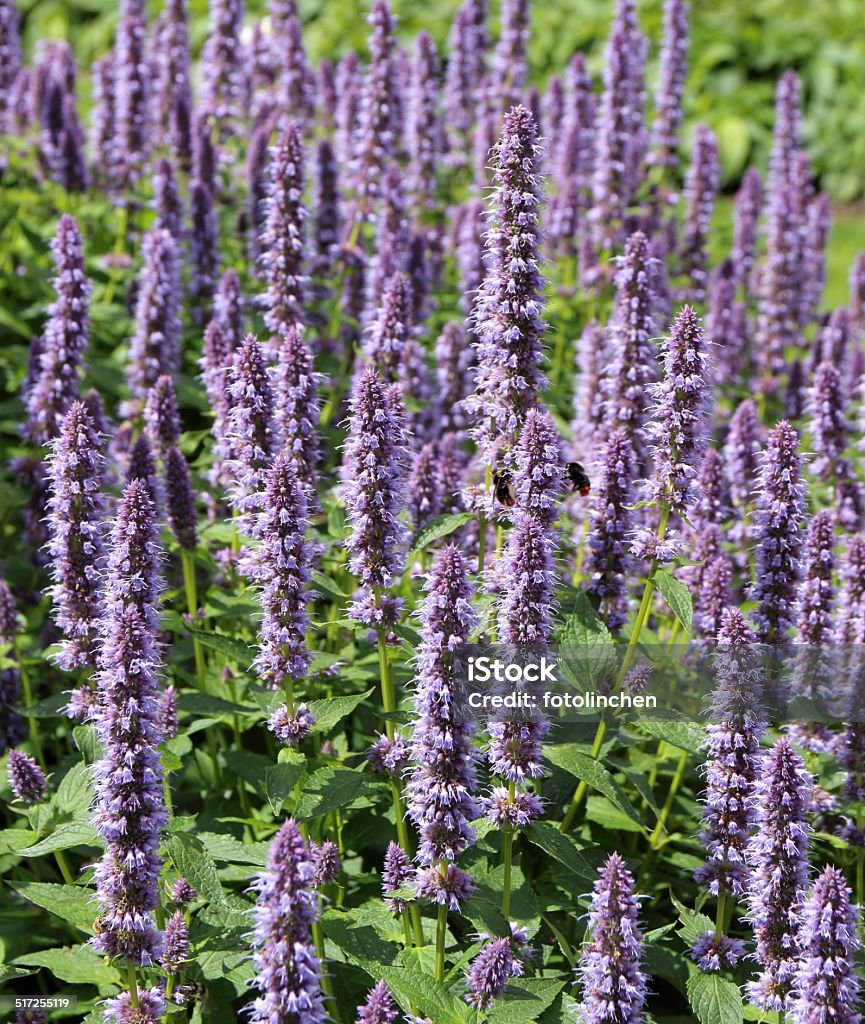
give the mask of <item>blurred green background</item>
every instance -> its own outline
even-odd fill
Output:
[[[718,133],[727,189],[733,186],[749,162],[765,163],[772,123],[774,83],[789,65],[798,69],[804,85],[806,139],[821,186],[838,202],[848,203],[865,195],[865,0],[692,0],[692,40],[687,98],[688,121],[705,121]],[[530,60],[538,81],[561,69],[578,47],[588,53],[594,73],[600,73],[603,47],[614,5],[613,0],[534,0]],[[119,0],[18,0],[24,15],[24,33],[28,54],[39,38],[55,37],[71,39],[82,67],[109,48],[118,15]],[[299,0],[310,55],[340,56],[348,48],[364,49],[367,3],[356,0]],[[443,51],[457,0],[391,0],[406,39],[424,27],[431,32]],[[643,0],[638,4],[641,24],[651,38],[653,64],[657,54],[663,0]],[[197,52],[207,33],[207,0],[189,0],[192,45]],[[246,0],[249,21],[265,13],[266,0]],[[500,0],[492,0],[493,30],[497,23]],[[155,15],[161,0],[149,4]]]

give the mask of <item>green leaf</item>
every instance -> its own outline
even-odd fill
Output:
[[[705,729],[696,723],[684,720],[657,721],[653,716],[652,720],[636,722],[641,731],[674,747],[692,754],[698,754],[702,749],[705,738]]]
[[[312,582],[317,589],[324,594],[329,594],[340,599],[341,603],[346,601],[352,596],[342,591],[334,581],[328,576],[318,570],[314,570],[311,575]]]
[[[652,577],[652,581],[655,587],[663,596],[678,620],[689,634],[692,630],[693,608],[691,595],[686,586],[664,569],[657,569]]]
[[[591,888],[596,878],[596,870],[586,859],[577,847],[574,841],[549,822],[537,822],[523,833],[527,839],[566,868],[586,886]]]
[[[631,820],[643,828],[642,819],[610,772],[599,762],[572,744],[560,744],[545,747],[544,752],[549,761],[568,772],[605,796]]]
[[[251,864],[260,866],[265,864],[269,844],[263,843],[242,843],[232,835],[222,833],[202,832],[197,835],[213,859],[235,864]]]
[[[406,1013],[411,1013],[414,1006],[420,1015],[428,1017],[438,1024],[464,1024],[472,1018],[472,1012],[467,1005],[428,975],[417,968],[380,966],[375,968],[375,978],[385,980],[394,997]]]
[[[220,653],[244,666],[250,666],[254,656],[253,650],[248,643],[240,638],[203,630],[192,629],[188,632],[203,645]]]
[[[326,813],[336,808],[344,808],[364,795],[371,785],[370,777],[356,770],[341,766],[326,766],[317,770],[304,785],[302,794],[295,811],[295,817],[302,822]]]
[[[94,828],[85,822],[78,821],[61,824],[47,837],[34,845],[18,851],[18,856],[27,858],[40,856],[60,850],[81,845],[90,846],[100,846],[100,841]]]
[[[284,801],[293,791],[295,787],[306,771],[306,760],[302,755],[298,755],[298,759],[287,763],[279,763],[268,767],[265,772],[265,791],[275,815],[279,814]]]
[[[533,1024],[539,1017],[555,1000],[567,982],[564,978],[524,978],[510,981],[501,1000],[495,1004],[487,1019],[490,1024]]]
[[[736,984],[715,974],[697,973],[688,978],[687,993],[690,1004],[700,1024],[743,1024],[743,1009],[741,992]]]
[[[595,609],[587,595],[582,591],[574,591],[568,603],[568,609],[559,628],[561,642],[584,645],[605,644],[612,644],[613,640],[608,628]]]
[[[247,707],[230,702],[219,697],[201,693],[188,693],[180,695],[178,702],[179,710],[189,712],[196,716],[215,716],[241,714],[246,714],[250,711]]]
[[[187,833],[179,833],[169,836],[164,845],[166,852],[174,864],[179,874],[186,878],[197,892],[201,898],[217,905],[222,905],[225,901],[223,890],[217,874],[216,865],[201,841],[196,837]]]
[[[120,984],[120,976],[117,970],[108,964],[87,945],[71,947],[55,948],[28,954],[16,958],[15,964],[33,967],[44,967],[58,980],[74,984],[92,984],[100,987]]]
[[[436,541],[451,534],[474,518],[473,514],[468,512],[439,515],[430,520],[416,533],[411,542],[407,555],[407,561],[411,562],[421,551]]]
[[[78,748],[84,756],[85,760],[88,764],[93,764],[102,757],[102,751],[100,741],[93,725],[87,724],[73,727],[73,737]]]
[[[23,829],[13,828],[0,831],[0,854],[14,852],[32,845],[38,837],[38,833],[30,829]]]
[[[92,933],[92,924],[99,911],[94,899],[94,893],[90,890],[75,886],[25,881],[11,884],[17,892],[32,903],[46,910],[88,933]]]
[[[51,808],[54,813],[71,818],[76,818],[84,814],[88,809],[92,801],[92,793],[89,783],[89,771],[86,763],[78,762],[68,771],[61,781],[51,801]]]
[[[716,924],[706,915],[687,907],[671,892],[671,901],[678,912],[682,927],[679,932],[686,944],[693,947],[701,935],[714,930]]]
[[[341,719],[350,714],[373,694],[374,690],[370,689],[363,693],[347,696],[340,696],[327,699],[314,700],[309,702],[309,708],[316,718],[315,730],[325,733],[336,725]]]

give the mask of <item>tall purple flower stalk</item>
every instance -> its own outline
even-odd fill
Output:
[[[7,762],[7,778],[14,798],[29,806],[42,800],[47,790],[47,781],[43,771],[33,757],[20,750],[12,749]]]
[[[799,590],[796,625],[798,643],[817,645],[829,642],[834,635],[833,610],[835,601],[834,572],[834,534],[832,514],[827,510],[821,510],[814,515],[809,523],[805,545],[804,573]]]
[[[27,735],[27,725],[25,720],[15,709],[20,697],[21,685],[20,669],[14,664],[0,670],[0,753],[7,748],[15,748]],[[5,580],[0,576],[0,644],[11,645],[19,631],[21,625],[14,596]]]
[[[818,457],[814,462],[813,469],[821,479],[831,478],[837,474],[848,439],[850,425],[845,414],[846,398],[840,370],[836,361],[827,359],[817,367],[808,401],[812,437]],[[827,352],[824,357],[832,355]]]
[[[574,417],[571,425],[577,455],[588,460],[594,446],[596,435],[603,421],[604,403],[601,380],[604,369],[604,354],[606,346],[606,335],[603,327],[595,320],[590,320],[585,326],[577,344],[576,369],[573,404]]]
[[[514,959],[510,936],[491,940],[475,958],[466,978],[466,1001],[478,1011],[488,1010],[504,993],[508,980],[516,973],[521,973],[520,961]]]
[[[299,130],[295,122],[287,122],[280,134],[277,144],[271,149],[269,169],[270,182],[266,207],[266,220],[260,243],[261,259],[268,285],[263,300],[266,324],[274,334],[283,338],[290,328],[301,328],[304,320],[303,308],[305,279],[303,271],[305,240],[304,224],[306,213],[303,204],[304,180],[304,150]]]
[[[404,408],[397,386],[387,384],[371,366],[362,372],[352,391],[348,432],[344,452],[345,478],[345,507],[350,530],[346,543],[350,556],[349,570],[357,577],[361,589],[350,609],[351,617],[372,627],[383,628],[394,625],[399,615],[400,602],[381,592],[388,590],[404,568],[404,551],[407,540],[407,528],[398,515],[404,506],[404,480],[407,457]]]
[[[259,993],[252,1005],[251,1020],[256,1024],[323,1024],[325,1017],[320,978],[321,970],[312,941],[312,927],[319,914],[319,898],[313,887],[315,868],[313,858],[294,819],[287,819],[271,843],[265,868],[252,884],[258,898],[254,914],[253,957],[256,973],[251,984]]]
[[[180,547],[187,551],[193,551],[197,545],[197,518],[195,493],[193,489],[188,463],[177,445],[173,444],[164,452],[164,482],[166,510],[171,528]]]
[[[742,294],[747,294],[750,288],[754,265],[760,212],[763,200],[762,183],[759,170],[755,167],[751,167],[746,170],[735,200],[734,229],[731,259],[737,285]]]
[[[155,227],[167,230],[179,243],[183,237],[183,204],[174,170],[173,164],[166,158],[160,158],[154,163],[153,174],[153,206],[157,214]]]
[[[475,75],[477,55],[476,50],[476,32],[469,3],[463,3],[456,11],[448,38],[447,52],[448,56],[445,81],[442,97],[447,135],[449,164],[462,167],[467,161],[471,132],[474,122],[474,106],[476,83]]]
[[[135,313],[136,329],[129,346],[129,384],[134,397],[141,403],[161,375],[174,373],[179,369],[181,360],[180,341],[181,336],[180,313],[180,276],[177,242],[167,230],[158,229],[147,234],[143,241],[144,261]]]
[[[102,590],[103,524],[105,498],[102,489],[105,473],[104,439],[99,435],[92,418],[83,403],[75,402],[65,416],[49,462],[50,497],[48,504],[49,543],[48,551],[54,584],[51,591],[55,622],[63,635],[58,662],[65,670],[96,666],[98,657]]]
[[[715,135],[704,125],[697,125],[691,163],[685,184],[686,208],[680,258],[682,272],[687,278],[686,292],[694,303],[703,303],[706,297],[708,253],[707,249],[712,213],[720,182],[720,166]]]
[[[860,915],[858,908],[851,905],[851,895],[842,871],[828,864],[816,880],[801,913],[800,932],[801,959],[796,972],[791,999],[791,1019],[797,1024],[826,1021],[835,1024],[857,1024],[861,1019],[860,986],[855,963],[861,944],[859,937]]]
[[[780,1011],[788,1009],[790,988],[795,977],[800,953],[797,923],[805,893],[808,871],[809,831],[806,818],[811,799],[812,779],[799,755],[786,737],[781,737],[764,759],[755,792],[755,831],[749,843],[747,857],[751,870],[748,882],[749,915],[756,942],[755,956],[762,969],[760,976],[747,987],[751,998],[762,1009]]]
[[[158,45],[154,47],[154,57],[157,63],[153,117],[160,133],[168,127],[172,148],[181,167],[188,172],[190,158],[189,115],[193,108],[191,74],[186,4],[185,0],[167,0]]]
[[[519,102],[526,84],[527,72],[527,53],[529,34],[529,21],[531,9],[529,0],[505,0],[502,9],[502,18],[500,35],[492,59],[492,72],[497,92],[496,98],[498,110],[502,111]]]
[[[865,644],[865,537],[857,534],[851,537],[841,562],[840,574],[842,583],[839,605],[838,640],[844,644]]]
[[[314,493],[319,452],[318,425],[319,421],[318,376],[314,371],[312,351],[295,328],[288,328],[279,349],[274,376],[277,418],[284,447],[295,465],[298,478],[309,490],[310,501]]]
[[[589,941],[582,951],[578,971],[583,996],[578,1010],[586,1024],[641,1024],[647,993],[647,980],[642,968],[642,938],[639,926],[639,898],[634,893],[634,880],[620,855],[614,852],[606,860],[595,883],[588,918]]]
[[[443,131],[439,113],[438,60],[433,40],[427,32],[421,32],[416,38],[407,119],[406,142],[410,160],[409,171],[412,191],[417,209],[421,210],[436,205],[436,181],[437,165],[443,150]]]
[[[132,964],[148,966],[159,957],[161,941],[153,916],[158,905],[159,847],[167,816],[163,798],[162,773],[158,747],[162,738],[158,718],[160,652],[158,647],[159,551],[154,503],[144,482],[136,480],[127,485],[118,508],[107,565],[104,628],[94,716],[104,755],[95,767],[96,791],[95,823],[106,847],[95,873],[99,911],[93,943],[97,950],[110,958],[122,957]]]
[[[11,113],[10,104],[11,93],[21,68],[20,14],[15,0],[3,0],[0,4],[0,63],[0,125],[5,131],[7,127],[7,116]]]
[[[115,96],[115,59],[113,53],[109,53],[93,62],[91,69],[91,84],[92,104],[88,134],[95,185],[115,188],[115,178],[117,167],[117,142]]]
[[[305,129],[314,112],[313,81],[304,44],[301,24],[298,16],[292,15],[285,23],[283,39],[280,43],[284,48],[278,56],[280,108],[288,113],[301,129]]]
[[[495,461],[510,450],[528,410],[534,406],[546,382],[540,367],[542,352],[542,279],[539,264],[541,194],[538,173],[541,153],[535,124],[527,108],[516,106],[505,115],[501,137],[494,153],[496,190],[486,243],[486,274],[477,298],[472,320],[477,338],[478,363],[475,392],[467,406],[479,424],[472,433],[488,461]]]
[[[589,580],[587,592],[599,600],[601,613],[610,630],[617,631],[624,625],[628,617],[628,591],[627,584],[630,561],[628,538],[631,528],[631,488],[635,470],[635,459],[632,444],[625,432],[617,428],[608,436],[592,489],[591,522],[586,554],[585,572]]]
[[[662,342],[664,380],[649,387],[655,404],[654,415],[644,431],[651,444],[654,467],[653,478],[647,483],[646,496],[677,515],[687,518],[694,499],[694,482],[696,467],[705,444],[703,433],[705,424],[707,389],[706,380],[709,358],[700,320],[692,308],[684,306],[672,325],[669,337]]]
[[[386,982],[382,980],[377,983],[370,991],[363,1005],[358,1008],[358,1014],[355,1024],[394,1024],[399,1016]]]
[[[473,841],[475,835],[470,823],[480,812],[473,794],[476,786],[475,754],[472,748],[473,726],[465,711],[454,661],[455,648],[466,642],[478,619],[472,607],[465,557],[455,545],[447,545],[440,552],[425,586],[426,596],[420,611],[421,633],[415,689],[416,716],[412,741],[412,764],[407,785],[408,813],[420,836],[417,859],[421,866],[418,877],[419,892],[429,900],[458,909],[461,898],[472,889],[469,878],[453,863]]]
[[[79,392],[81,368],[89,340],[89,301],[91,286],[86,276],[81,234],[76,221],[65,213],[60,219],[52,245],[56,275],[52,282],[58,296],[50,307],[40,346],[37,375],[26,395],[27,417],[26,432],[28,439],[41,444],[57,436],[63,416]]]
[[[441,426],[444,431],[462,431],[469,425],[463,403],[471,391],[472,375],[474,364],[474,350],[469,344],[462,324],[456,321],[447,321],[435,343],[435,361],[437,369],[437,383],[438,387],[437,402],[441,418]]]
[[[799,572],[802,524],[804,517],[804,485],[801,479],[801,457],[798,452],[799,439],[795,430],[783,420],[770,432],[766,447],[761,457],[755,525],[755,579],[748,596],[758,604],[754,616],[760,642],[782,642],[792,622],[796,583]]]
[[[655,105],[656,116],[653,128],[651,161],[664,168],[675,168],[678,157],[679,136],[683,115],[682,102],[687,71],[687,61],[689,41],[689,6],[687,0],[664,0],[663,31]]]
[[[147,430],[152,442],[158,451],[163,454],[170,447],[178,443],[181,432],[181,425],[174,380],[170,375],[164,374],[158,378],[147,394],[144,410],[144,419]]]
[[[115,47],[114,68],[115,108],[117,137],[116,146],[119,184],[126,186],[138,179],[142,171],[148,148],[148,87],[149,79],[146,52],[146,17],[144,0],[125,0],[121,6],[120,19]]]
[[[247,89],[244,50],[240,38],[243,20],[244,6],[243,0],[210,0],[210,30],[202,55],[202,106],[212,115],[223,130],[243,114]]]

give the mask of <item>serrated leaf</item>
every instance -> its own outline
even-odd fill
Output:
[[[316,720],[315,729],[321,732],[327,732],[332,728],[343,718],[350,714],[373,694],[374,690],[370,689],[363,693],[349,696],[339,696],[331,698],[310,701],[308,705]]]
[[[415,535],[411,541],[407,555],[407,561],[411,562],[419,553],[435,541],[448,536],[474,518],[473,514],[469,512],[461,512],[439,515],[428,521]]]
[[[198,837],[204,845],[208,852],[214,859],[237,864],[264,865],[269,847],[266,843],[242,843],[232,835],[223,833],[201,832]]]
[[[715,925],[711,918],[706,915],[687,907],[671,892],[671,901],[678,912],[682,927],[679,932],[685,942],[688,946],[693,947],[701,935],[714,930]]]
[[[30,829],[21,829],[13,828],[0,831],[0,854],[12,852],[31,846],[38,837],[38,833]]]
[[[186,878],[201,898],[217,905],[222,905],[225,901],[223,890],[217,874],[216,865],[201,841],[196,837],[187,833],[180,833],[169,836],[164,845],[166,853],[171,859],[179,874]]]
[[[692,632],[693,612],[692,599],[688,588],[665,569],[657,569],[652,577],[652,581],[655,587],[662,595],[681,624],[688,633]]]
[[[683,720],[658,720],[654,719],[644,721],[637,721],[636,724],[641,731],[652,737],[665,742],[679,749],[692,754],[699,754],[705,739],[705,729],[697,723]]]
[[[596,870],[585,858],[572,839],[549,822],[537,822],[524,832],[525,837],[536,846],[565,867],[586,886],[590,888],[596,879]]]
[[[284,801],[294,790],[297,784],[306,771],[306,759],[301,756],[299,760],[287,763],[280,763],[267,767],[265,774],[265,792],[275,815],[279,814]]]
[[[562,744],[545,747],[544,752],[549,761],[568,772],[605,796],[622,812],[642,829],[644,825],[640,816],[610,772],[598,761],[572,744]]]
[[[415,968],[381,966],[376,968],[375,977],[385,980],[393,996],[406,1013],[411,1013],[414,1006],[421,1016],[426,1016],[438,1024],[466,1024],[471,1018],[472,1014],[467,1005],[437,982],[429,975]]]
[[[26,966],[46,968],[55,979],[74,984],[92,984],[97,986],[120,985],[120,976],[118,971],[97,954],[87,945],[80,946],[57,948],[26,954],[15,959],[14,963]]]
[[[94,893],[90,890],[75,886],[24,881],[16,883],[12,883],[12,887],[22,896],[34,904],[46,910],[88,933],[92,932],[92,924],[98,913],[98,908],[95,902]]]
[[[741,992],[736,984],[714,973],[696,973],[689,978],[687,984],[687,994],[689,1002],[700,1024],[743,1024],[743,1009]]]
[[[495,1003],[487,1019],[490,1024],[533,1024],[539,1017],[554,1001],[566,984],[566,978],[524,978],[510,980],[502,999]]]
[[[197,716],[217,716],[224,715],[245,714],[249,711],[247,707],[230,702],[219,697],[201,693],[186,693],[179,696],[178,703],[179,710],[189,712]]]
[[[87,765],[83,763],[79,763],[72,766],[60,782],[56,792],[51,799],[51,807],[53,812],[60,815],[76,818],[85,812],[89,807],[92,801],[92,792],[89,782],[90,774]]]
[[[344,593],[331,578],[318,570],[314,570],[311,575],[311,580],[314,586],[321,592],[338,598],[342,602],[348,601],[352,595]]]
[[[239,638],[204,630],[189,630],[190,635],[203,645],[218,652],[240,664],[248,667],[252,662],[254,655],[253,650],[247,642]]]
[[[302,794],[294,813],[298,820],[305,821],[326,813],[336,808],[343,808],[363,796],[372,783],[370,777],[356,770],[342,766],[325,766],[314,772],[304,785]]]
[[[60,824],[49,836],[32,846],[18,850],[18,856],[27,858],[42,856],[46,854],[80,845],[91,846],[100,846],[100,841],[98,835],[93,827],[84,822],[77,821]]]

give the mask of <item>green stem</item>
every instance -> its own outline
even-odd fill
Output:
[[[191,551],[182,548],[181,555],[185,593],[188,613],[192,622],[196,621],[198,613],[198,604],[194,562]],[[206,692],[206,665],[202,645],[197,638],[193,636],[193,647],[197,682],[202,693]]]
[[[650,849],[656,849],[659,840],[665,828],[674,801],[683,780],[688,760],[688,753],[683,751],[680,757],[664,804],[661,810],[658,821],[649,840]]]
[[[512,868],[514,832],[512,828],[506,827],[503,832],[502,862],[503,868],[502,915],[507,923],[510,919]],[[514,804],[516,793],[516,783],[512,779],[509,784],[509,804]]]
[[[128,208],[124,205],[120,207],[118,227],[114,250],[114,255],[120,255],[124,252],[128,222]],[[117,267],[113,265],[102,301],[107,305],[111,305],[118,280],[122,273]]]
[[[17,663],[22,686],[25,707],[29,709],[34,705],[33,693],[29,674],[23,659],[17,637],[12,637],[12,649]],[[38,720],[34,717],[28,715],[28,736],[34,752],[36,759],[44,770],[46,765],[39,735]]]
[[[387,716],[396,710],[396,702],[395,691],[388,658],[385,631],[379,628],[377,635],[378,656],[380,677],[380,685],[383,710]],[[395,731],[393,721],[389,718],[385,718],[385,731],[388,739],[393,740]]]
[[[130,961],[127,965],[127,977],[131,1003],[133,1007],[137,1008],[139,1004],[137,980],[135,968]]]
[[[70,868],[64,851],[58,849],[55,853],[55,859],[61,874],[64,880],[67,885],[74,885],[75,881]]]
[[[721,887],[719,893],[717,908],[715,935],[715,941],[717,945],[724,933],[726,913],[728,897],[726,889]]]
[[[435,979],[440,982],[444,980],[445,970],[445,948],[447,925],[447,908],[446,904],[441,904],[438,909],[436,933],[435,972]]]

